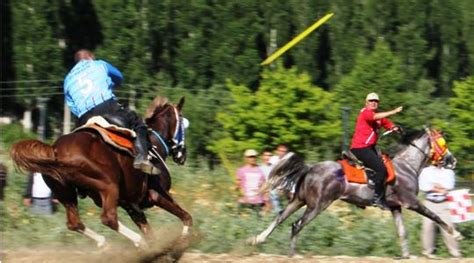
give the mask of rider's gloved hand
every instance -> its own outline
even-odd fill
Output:
[[[403,128],[399,125],[396,125],[391,129],[400,134],[401,134],[405,133],[404,132]]]

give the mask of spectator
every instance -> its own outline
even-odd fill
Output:
[[[270,162],[270,160],[272,156],[272,151],[269,149],[264,149],[261,155],[261,160],[262,162],[260,166],[259,166],[263,173],[265,177],[265,181],[268,181],[268,178],[270,173],[273,166]],[[271,206],[274,212],[278,214],[281,210],[281,209],[278,197],[278,190],[274,189],[270,191],[269,195],[271,203]]]
[[[31,207],[31,212],[35,214],[49,215],[55,213],[55,204],[57,201],[53,199],[52,192],[45,182],[41,173],[36,172],[29,175],[27,187],[24,195],[23,204],[27,206]]]
[[[270,161],[271,165],[273,166],[277,165],[280,160],[289,152],[289,148],[287,144],[282,143],[278,145],[275,151],[276,155],[272,156],[269,161]],[[294,185],[293,187],[291,190],[291,191],[285,193],[288,200],[290,200],[293,198],[295,191]]]
[[[450,212],[447,201],[447,197],[448,191],[454,188],[455,182],[455,175],[453,170],[443,168],[438,165],[432,165],[423,169],[419,177],[419,188],[425,195],[424,205],[440,217],[445,222],[450,226],[454,227],[450,217]],[[439,228],[443,237],[443,241],[447,247],[449,252],[452,256],[457,258],[461,257],[461,252],[460,252],[457,240],[442,229],[438,227],[436,223],[425,217],[423,217],[421,239],[423,250],[423,255],[430,259],[434,259],[438,258],[434,254],[435,250],[436,228]]]
[[[237,180],[237,187],[239,188],[241,196],[238,201],[241,207],[247,207],[257,211],[257,213],[260,213],[265,203],[265,199],[264,194],[259,191],[265,183],[265,177],[262,171],[258,166],[256,161],[258,153],[254,149],[249,149],[244,152],[245,161],[245,165],[238,169],[236,174]]]
[[[4,188],[6,187],[7,183],[7,168],[1,161],[0,164],[0,201],[3,201],[4,199]]]
[[[272,156],[269,161],[272,164],[270,165],[275,165],[288,153],[289,149],[289,147],[285,144],[279,144],[276,149],[275,153],[277,154],[273,156]]]

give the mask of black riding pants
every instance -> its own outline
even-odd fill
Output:
[[[359,160],[363,162],[366,167],[373,169],[376,173],[376,180],[380,182],[385,182],[387,175],[386,167],[385,166],[382,159],[377,153],[377,152],[374,145],[370,147],[362,148],[355,148],[351,149],[351,151]]]
[[[127,128],[135,130],[142,127],[146,127],[145,123],[138,116],[136,113],[120,105],[115,99],[111,99],[104,102],[92,109],[87,112],[79,118],[77,127],[78,126],[84,125],[88,119],[94,116],[101,116],[109,122],[118,126]]]

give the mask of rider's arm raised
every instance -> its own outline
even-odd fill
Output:
[[[403,109],[403,107],[401,106],[389,111],[383,112],[379,112],[375,113],[374,118],[376,120],[383,119],[398,113],[402,111]]]

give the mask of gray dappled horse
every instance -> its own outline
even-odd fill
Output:
[[[253,245],[264,242],[274,229],[293,213],[305,205],[307,206],[303,215],[296,221],[292,225],[290,251],[290,255],[294,255],[297,236],[303,227],[328,207],[335,200],[340,199],[361,207],[369,206],[374,191],[365,184],[349,183],[345,178],[340,163],[333,161],[323,161],[310,166],[305,164],[302,158],[292,153],[285,156],[271,172],[269,182],[273,188],[280,186],[289,191],[295,185],[295,195],[288,205],[264,231],[248,240]],[[387,203],[394,219],[396,225],[402,251],[402,257],[406,258],[410,256],[409,247],[401,212],[402,207],[412,210],[436,222],[446,231],[458,239],[462,238],[461,234],[441,220],[441,218],[428,209],[417,199],[418,187],[418,176],[421,170],[429,160],[441,161],[446,168],[454,168],[456,161],[449,151],[441,134],[434,130],[426,128],[424,132],[419,132],[415,138],[407,141],[407,145],[396,154],[392,161],[396,172],[396,179],[395,183],[387,185],[386,195]]]

